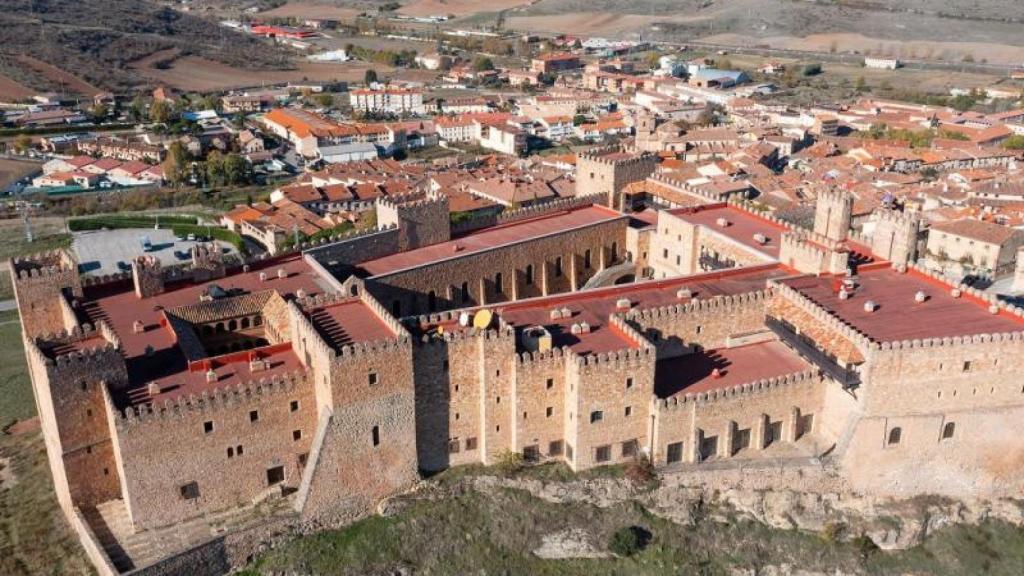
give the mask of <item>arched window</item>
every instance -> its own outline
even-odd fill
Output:
[[[250,327],[251,323],[249,317],[241,318],[240,325],[242,329],[246,329]]]
[[[228,325],[228,329],[229,331],[233,331],[237,330],[238,326],[238,324],[236,320],[233,319],[229,321]]]
[[[461,286],[461,299],[462,303],[468,303],[470,298],[469,287],[468,282],[463,282]]]
[[[253,324],[254,326],[258,326],[262,325],[263,321],[261,316],[255,316]]]
[[[900,444],[901,439],[901,427],[894,427],[889,431],[887,444],[891,446]]]
[[[613,262],[617,260],[618,256],[618,247],[617,242],[613,242],[611,246],[611,259]]]
[[[380,439],[379,426],[373,426],[372,431],[372,438],[373,446],[378,446],[380,443]]]
[[[953,438],[955,431],[955,423],[951,422],[946,422],[943,428],[942,435],[942,439],[945,440]]]
[[[224,323],[221,322],[216,324],[216,332],[219,333],[223,333],[225,332],[225,328]]]
[[[350,287],[350,295],[353,296],[357,296],[358,294],[358,286],[354,284],[353,283]]]
[[[503,293],[503,277],[502,273],[498,272],[495,276],[494,280],[495,288],[495,292],[499,294]]]
[[[526,266],[525,273],[525,283],[528,285],[532,285],[534,280],[534,272],[533,265],[531,264]]]
[[[555,266],[555,277],[561,277],[563,272],[562,267],[562,257],[556,257]]]
[[[591,251],[592,250],[588,249],[585,251],[584,258],[584,267],[588,269],[591,268]]]

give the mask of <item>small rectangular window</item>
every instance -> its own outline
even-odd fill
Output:
[[[630,417],[632,412],[632,407],[630,406],[626,406],[624,410],[624,416],[626,417]]]
[[[452,454],[460,452],[460,441],[457,437],[449,440],[448,445],[448,453]]]
[[[630,458],[634,457],[637,453],[638,449],[638,443],[636,439],[633,439],[622,443],[621,451],[623,458]]]
[[[604,445],[596,448],[595,453],[595,461],[601,463],[610,461],[611,457],[611,445]]]
[[[294,430],[292,434],[293,437],[293,441],[297,441],[302,439],[302,434],[301,430]]]
[[[299,401],[295,400],[292,400],[289,406],[290,412],[294,412],[298,411],[299,407]]]
[[[603,420],[603,412],[599,410],[591,411],[590,418],[590,423],[597,423]]]
[[[548,378],[546,381],[546,389],[552,389],[554,384],[554,380],[552,378]]]
[[[683,453],[683,442],[674,442],[667,445],[667,463],[676,463],[682,461]]]
[[[477,437],[471,437],[466,439],[465,444],[465,450],[468,451],[476,450],[477,446]]]
[[[634,379],[632,377],[628,377],[626,380],[626,386],[627,390],[632,388],[634,383]]]
[[[967,372],[971,370],[971,361],[964,361],[963,363],[962,370],[963,372]]]
[[[213,432],[214,428],[214,424],[213,421],[206,421],[203,425],[204,433],[208,434]]]
[[[376,372],[370,372],[368,376],[368,383],[371,387],[372,386],[376,385],[378,382],[378,376]]]
[[[551,417],[553,414],[553,407],[547,407],[546,410],[546,417]]]
[[[372,431],[372,440],[373,446],[378,446],[380,443],[380,439],[379,426],[373,426]]]
[[[253,410],[249,412],[250,423],[251,422],[257,422],[259,419],[259,414],[257,410]]]
[[[561,440],[557,441],[553,441],[549,443],[548,456],[558,456],[562,455],[563,451],[563,444]]]

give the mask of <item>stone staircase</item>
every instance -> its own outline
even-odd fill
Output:
[[[211,514],[168,527],[137,532],[133,531],[126,507],[121,499],[104,502],[93,509],[82,510],[83,515],[95,534],[98,541],[116,569],[122,574],[151,565],[162,559],[176,554],[219,536],[259,525],[274,518],[281,518],[293,515],[291,498],[281,497],[255,505]]]

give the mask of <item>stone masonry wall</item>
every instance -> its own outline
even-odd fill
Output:
[[[316,424],[316,411],[312,384],[305,375],[297,374],[285,380],[239,388],[231,387],[200,398],[191,398],[163,407],[131,409],[117,424],[117,440],[124,467],[126,488],[125,501],[137,529],[168,525],[197,515],[246,504],[275,487],[269,484],[268,469],[283,467],[283,486],[297,487]],[[198,497],[190,498],[183,491],[183,487],[195,482]]]
[[[567,291],[574,287],[580,287],[604,265],[611,265],[613,247],[619,259],[624,258],[626,219],[622,218],[576,230],[560,233],[461,257],[456,257],[411,269],[375,277],[370,291],[390,310],[394,310],[396,300],[402,316],[431,312],[429,293],[433,292],[434,311],[476,305],[483,305]],[[562,258],[561,275],[556,272],[556,260]],[[495,283],[500,272],[502,284],[500,293]],[[532,270],[532,282],[528,281],[528,268]],[[590,266],[586,266],[588,251]]]

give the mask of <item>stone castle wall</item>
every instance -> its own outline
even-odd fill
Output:
[[[167,525],[203,514],[247,504],[281,487],[269,484],[268,469],[283,468],[283,486],[293,488],[298,485],[316,426],[316,408],[312,385],[305,373],[296,373],[281,379],[265,380],[218,390],[200,397],[189,397],[160,406],[138,406],[116,416],[117,443],[124,469],[125,489],[123,497],[136,529]],[[182,488],[195,482],[197,498],[187,497]]]
[[[404,316],[461,307],[490,304],[569,291],[581,287],[604,266],[620,261],[625,255],[627,219],[622,218],[570,231],[563,232],[460,257],[456,252],[448,259],[375,277],[369,290],[390,310]],[[497,287],[498,274],[501,274],[501,290]],[[613,248],[617,258],[612,257]]]

